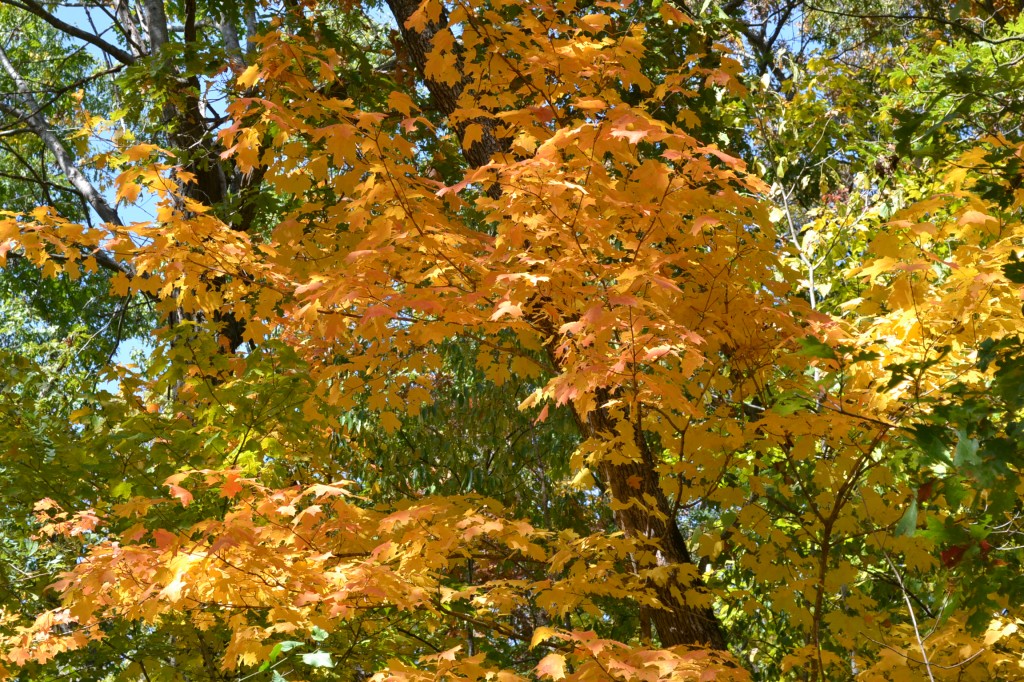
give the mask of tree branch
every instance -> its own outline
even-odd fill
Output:
[[[72,186],[88,205],[106,222],[119,226],[123,224],[115,209],[113,209],[73,162],[70,155],[63,145],[50,130],[48,124],[39,111],[39,106],[29,90],[27,84],[9,60],[5,51],[0,47],[0,65],[14,81],[21,98],[27,106],[31,113],[26,115],[0,100],[0,110],[24,120],[54,156],[63,173]],[[135,270],[130,266],[123,265],[104,251],[96,250],[90,253],[100,266],[133,276]]]
[[[111,207],[75,164],[70,155],[61,142],[51,131],[48,124],[40,112],[40,108],[24,79],[9,60],[5,51],[0,47],[0,65],[13,80],[22,100],[28,110],[28,114],[0,101],[0,110],[20,118],[28,125],[55,157],[60,168],[71,184],[86,200],[89,204],[104,221],[117,225],[123,224],[115,209]]]
[[[38,17],[67,35],[75,37],[93,45],[125,65],[135,64],[136,59],[130,53],[106,41],[94,34],[78,28],[61,20],[47,12],[44,8],[33,0],[0,0],[4,4],[21,9]]]

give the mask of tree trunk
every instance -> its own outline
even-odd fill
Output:
[[[719,622],[710,606],[710,597],[692,560],[670,504],[660,486],[654,460],[641,429],[635,431],[640,460],[623,464],[601,463],[599,472],[608,485],[617,510],[614,515],[619,526],[629,537],[649,539],[661,549],[651,555],[633,557],[639,570],[660,566],[671,567],[665,584],[652,584],[662,607],[648,612],[663,646],[700,645],[719,650],[727,649],[725,637]],[[408,52],[441,114],[447,117],[457,110],[459,96],[466,84],[462,80],[453,86],[426,78],[425,69],[432,37],[446,27],[447,17],[443,14],[437,23],[431,23],[420,33],[405,25],[422,0],[386,0],[401,30]],[[493,119],[484,119],[481,123],[484,130],[482,139],[468,148],[463,146],[464,157],[471,167],[483,166],[503,147],[494,134]],[[599,408],[585,420],[575,415],[583,438],[606,437],[614,434],[614,424],[604,409]],[[543,314],[534,319],[539,331],[545,338],[554,339],[557,335],[555,324]],[[455,126],[461,138],[465,130],[464,122]],[[549,344],[549,352],[556,367],[559,363]],[[496,186],[487,192],[493,196],[501,194]],[[695,596],[699,596],[700,604],[686,603]],[[653,501],[653,510],[644,505],[644,499]]]
[[[664,584],[651,583],[663,608],[650,609],[648,613],[663,646],[686,645],[701,645],[713,649],[723,650],[727,648],[726,638],[719,622],[710,605],[711,598],[691,557],[671,506],[661,487],[653,455],[640,427],[638,423],[634,427],[634,441],[641,460],[618,465],[607,461],[599,463],[599,472],[616,504],[615,518],[620,528],[630,537],[651,540],[659,549],[653,554],[635,554],[634,561],[640,570],[658,567],[670,567],[671,572]],[[603,408],[597,408],[585,422],[577,416],[583,437],[611,437],[615,431],[614,424]],[[687,603],[695,598],[698,603]]]
[[[437,109],[446,118],[451,116],[458,108],[458,98],[465,86],[462,80],[452,85],[427,78],[425,70],[433,36],[447,27],[447,16],[443,12],[438,23],[430,22],[422,32],[414,31],[406,26],[407,21],[421,4],[421,0],[386,0],[400,28],[404,43],[419,75],[423,80]],[[472,168],[477,168],[486,165],[494,154],[502,150],[503,146],[494,134],[495,120],[488,118],[479,118],[472,121],[457,121],[454,126],[460,140],[464,140],[466,129],[471,122],[481,125],[483,132],[481,139],[468,146],[462,144],[463,156]]]

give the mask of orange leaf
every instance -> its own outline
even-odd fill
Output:
[[[539,676],[551,678],[556,681],[566,678],[566,660],[563,655],[556,653],[552,653],[542,658],[536,667],[536,671]]]
[[[193,500],[193,495],[188,490],[176,485],[172,484],[168,486],[171,496],[177,498],[181,503],[183,507],[187,507]]]

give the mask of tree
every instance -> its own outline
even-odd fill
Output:
[[[71,77],[83,55],[58,35],[81,40],[111,65],[40,102],[30,50],[4,51],[4,111],[47,170],[15,177],[48,205],[46,188],[84,200],[47,208],[13,205],[0,225],[3,257],[23,274],[9,286],[9,310],[39,270],[59,300],[110,291],[122,312],[141,301],[161,324],[143,368],[110,363],[122,333],[103,326],[99,353],[74,352],[76,374],[62,377],[22,335],[5,344],[20,373],[5,376],[3,474],[21,490],[46,471],[18,468],[37,450],[64,470],[59,488],[39,501],[17,492],[9,533],[16,554],[38,554],[27,535],[47,538],[41,572],[65,563],[50,593],[34,582],[5,596],[2,663],[8,675],[223,679],[292,677],[654,679],[1018,678],[1017,549],[987,539],[1017,530],[1013,319],[1018,304],[1019,150],[1010,101],[992,85],[952,86],[924,100],[897,78],[883,88],[864,74],[899,59],[913,81],[932,77],[936,60],[984,62],[996,75],[1009,69],[1020,21],[1003,9],[980,6],[963,19],[928,10],[907,53],[893,47],[896,23],[869,32],[872,47],[851,66],[834,55],[843,45],[814,38],[851,17],[833,5],[705,3],[706,16],[687,5],[389,2],[394,32],[364,8],[161,5],[95,7],[118,37],[78,28],[31,0],[8,0],[6,12]],[[896,127],[850,108],[850,88],[873,95]],[[783,65],[778,52],[800,15],[812,38]],[[991,385],[1009,436],[975,418]],[[949,43],[926,32],[931,23],[969,32],[974,42]],[[983,121],[990,135],[982,144],[963,144],[971,120]],[[715,44],[720,38],[752,52],[746,65]],[[54,134],[55,116],[76,120],[74,136]],[[906,20],[903,8],[881,8],[871,19]],[[876,135],[892,135],[895,161],[883,155]],[[71,318],[44,307],[42,319]]]

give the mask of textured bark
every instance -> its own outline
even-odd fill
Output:
[[[635,555],[638,570],[667,565],[676,569],[665,583],[652,585],[663,608],[649,610],[647,614],[653,623],[663,646],[700,645],[722,650],[727,649],[727,642],[717,617],[710,607],[686,603],[686,597],[701,594],[706,601],[708,595],[677,524],[673,510],[661,487],[653,454],[639,426],[634,424],[634,444],[641,459],[624,464],[613,464],[606,461],[599,464],[599,472],[619,508],[615,512],[616,521],[627,536],[652,540],[660,549],[651,556]],[[586,421],[576,417],[584,437],[611,437],[615,432],[614,425],[603,408],[597,408]]]
[[[445,118],[450,117],[458,108],[458,99],[466,84],[462,79],[454,85],[436,81],[426,77],[425,69],[433,37],[447,26],[447,16],[443,13],[438,23],[430,22],[422,32],[414,31],[406,26],[408,20],[421,4],[421,0],[388,0],[388,4],[400,28],[404,43],[416,70],[430,92],[434,105]],[[468,146],[462,145],[464,157],[471,167],[477,168],[486,165],[494,154],[502,150],[503,146],[495,135],[495,120],[487,118],[481,118],[471,121],[462,121],[454,124],[460,140],[464,140],[466,129],[470,123],[477,123],[484,129],[481,139]]]

